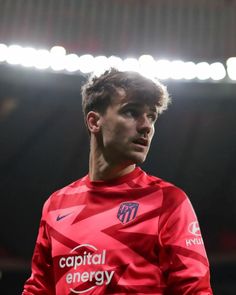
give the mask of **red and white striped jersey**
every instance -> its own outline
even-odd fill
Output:
[[[38,236],[32,261],[32,275],[25,283],[23,295],[54,294],[60,295],[89,294],[131,294],[208,295],[212,294],[209,276],[209,266],[198,222],[196,216],[189,200],[183,191],[173,185],[153,176],[148,175],[138,167],[133,172],[112,181],[92,181],[86,176],[51,195],[44,205]]]

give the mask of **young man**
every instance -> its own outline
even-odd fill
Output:
[[[155,130],[155,123],[159,114],[166,109],[169,102],[169,96],[164,86],[133,72],[121,72],[113,69],[98,77],[92,78],[83,88],[82,97],[85,120],[90,136],[89,174],[53,194],[45,203],[37,241],[32,261],[32,274],[25,284],[23,295],[50,294],[64,295],[83,294],[132,294],[207,295],[212,294],[209,278],[209,265],[197,219],[189,200],[183,191],[173,185],[158,178],[147,174],[135,165],[145,161]]]

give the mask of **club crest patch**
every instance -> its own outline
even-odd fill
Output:
[[[137,214],[138,209],[139,205],[139,203],[133,202],[125,202],[120,205],[117,215],[117,218],[124,224],[130,221],[134,220]]]

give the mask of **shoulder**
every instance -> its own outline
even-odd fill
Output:
[[[49,211],[58,209],[65,206],[70,205],[71,202],[73,202],[73,199],[83,192],[85,189],[85,177],[83,177],[69,184],[64,187],[59,189],[50,195],[48,199],[45,201],[43,210],[45,214]]]
[[[146,174],[147,181],[150,186],[156,187],[156,189],[161,191],[162,195],[162,206],[168,208],[173,208],[173,209],[177,207],[182,203],[186,201],[189,202],[188,196],[186,194],[183,190],[174,184],[158,177],[152,175]]]

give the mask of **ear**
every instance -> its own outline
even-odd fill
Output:
[[[100,129],[100,121],[101,115],[97,112],[92,111],[88,112],[88,113],[86,117],[86,121],[87,125],[89,131],[94,134],[94,133],[98,133]]]

